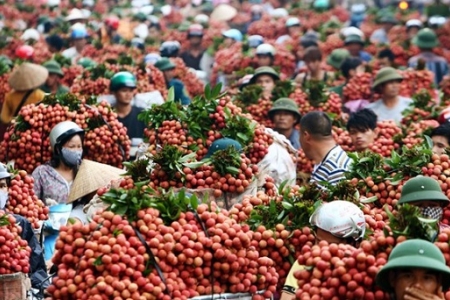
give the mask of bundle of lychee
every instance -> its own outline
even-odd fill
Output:
[[[219,209],[215,203],[198,205],[196,197],[187,198],[183,190],[177,194],[172,192],[161,194],[147,188],[140,183],[135,188],[128,190],[109,190],[102,198],[114,212],[105,211],[94,216],[93,222],[83,226],[79,224],[61,229],[59,239],[56,243],[57,251],[52,261],[58,266],[58,272],[47,291],[51,294],[53,299],[102,299],[106,298],[185,299],[205,295],[229,293],[252,293],[254,299],[270,298],[275,290],[278,279],[273,260],[261,256],[252,244],[254,232],[246,225],[242,225],[228,216],[228,212]],[[262,295],[256,295],[257,291],[263,291]],[[137,203],[134,199],[141,199]]]
[[[323,54],[328,55],[335,49],[341,48],[344,46],[344,42],[340,36],[340,35],[336,33],[337,34],[328,35],[324,43],[320,43],[320,48]]]
[[[81,99],[72,94],[50,95],[45,97],[43,101],[38,104],[27,105],[22,108],[13,123],[8,129],[0,146],[2,150],[0,157],[1,161],[15,160],[15,167],[30,173],[39,165],[45,163],[51,159],[51,151],[49,135],[53,127],[63,121],[73,121],[86,131],[84,142],[84,158],[111,165],[121,167],[124,160],[128,159],[131,142],[126,134],[126,128],[118,121],[117,116],[111,109],[110,104],[103,102],[97,104],[95,98]]]
[[[303,115],[309,112],[314,111],[320,111],[328,113],[334,115],[335,119],[339,119],[341,116],[342,101],[337,93],[327,91],[325,83],[321,81],[313,80],[309,80],[303,85],[302,89],[297,89],[291,94],[289,98],[293,99],[299,106],[300,114]]]
[[[0,252],[0,275],[12,274],[14,273],[21,272],[27,274],[30,272],[30,260],[29,260],[31,249],[28,245],[27,241],[20,238],[21,227],[16,224],[16,220],[13,215],[9,214],[2,210],[0,210],[0,245],[1,243]],[[14,295],[7,295],[11,297]]]
[[[416,123],[411,123],[406,129],[406,134],[402,140],[402,144],[409,148],[411,148],[416,145],[424,143],[424,136],[427,135],[429,136],[432,130],[440,125],[436,120],[421,120]]]
[[[272,99],[266,99],[263,95],[263,89],[258,85],[249,85],[244,88],[241,92],[237,94],[234,101],[243,111],[247,112],[251,115],[252,119],[261,124],[268,127],[272,127],[272,123],[268,115],[268,111],[269,111],[273,104]]]
[[[400,90],[400,95],[407,97],[411,97],[419,91],[426,90],[430,95],[433,100],[436,96],[436,92],[434,88],[434,75],[432,71],[427,70],[423,61],[419,61],[416,69],[408,69],[401,72],[403,79]]]
[[[93,95],[96,96],[105,94],[105,91],[109,91],[110,79],[114,74],[105,64],[101,64],[88,68],[83,71],[82,75],[74,79],[73,84],[70,88],[71,93],[75,94],[79,96],[89,96]]]
[[[343,88],[343,98],[344,102],[355,100],[372,100],[372,86],[373,74],[369,72],[365,72],[365,73],[354,75]]]
[[[34,194],[34,180],[32,176],[28,175],[26,171],[9,170],[12,174],[9,190],[9,197],[6,206],[6,211],[12,213],[23,216],[28,219],[34,228],[39,228],[38,220],[47,220],[49,210],[41,200]]]
[[[219,75],[230,75],[234,72],[245,68],[251,66],[252,57],[244,54],[242,50],[242,43],[236,43],[228,48],[222,49],[216,52],[214,59],[214,63],[212,71],[211,80],[212,83],[217,83]]]
[[[298,281],[299,288],[296,292],[296,299],[386,299],[384,293],[376,288],[375,279],[376,275],[379,269],[386,263],[386,259],[376,259],[373,255],[366,253],[364,249],[357,249],[350,245],[342,244],[329,244],[325,241],[320,241],[318,245],[311,246],[307,245],[303,247],[300,255],[297,260],[300,265],[305,266],[305,268],[294,273],[295,277]]]
[[[277,21],[267,14],[264,14],[260,20],[250,23],[250,25],[247,30],[247,34],[250,35],[260,35],[264,37],[266,39],[275,39],[279,36],[283,34],[283,32],[279,32],[279,28],[277,24]],[[284,32],[285,28],[283,28]]]

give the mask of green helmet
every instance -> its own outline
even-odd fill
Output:
[[[77,65],[79,65],[86,69],[92,67],[94,67],[98,64],[89,58],[83,57],[84,58],[80,58],[77,62]]]
[[[296,114],[297,120],[296,124],[300,121],[301,115],[299,111],[298,105],[291,99],[287,98],[280,98],[274,102],[272,107],[269,111],[268,114],[270,119],[272,120],[274,116],[274,114],[278,111],[288,111],[294,113],[295,116]]]
[[[116,91],[120,89],[125,87],[130,88],[136,88],[136,79],[135,77],[132,73],[125,71],[117,73],[111,78],[110,85],[110,91]]]
[[[403,76],[395,69],[391,67],[384,67],[377,72],[374,82],[372,86],[374,89],[380,85],[387,82],[394,81],[398,80],[401,81],[403,80]]]
[[[417,34],[414,38],[413,37],[412,43],[416,45],[417,47],[425,49],[430,49],[439,46],[439,40],[435,32],[432,30],[428,28],[422,28]]]
[[[450,286],[450,268],[446,264],[444,256],[438,247],[432,243],[421,239],[412,239],[401,243],[392,250],[387,263],[378,273],[376,277],[376,283],[384,291],[389,292],[393,292],[393,289],[391,285],[389,273],[395,269],[416,268],[425,269],[441,273],[443,290],[447,290]]]
[[[409,203],[428,200],[431,201],[440,201],[444,204],[448,204],[449,200],[445,194],[443,193],[438,181],[430,177],[422,176],[418,176],[408,180],[403,186],[401,196],[398,202],[400,204]]]
[[[230,146],[234,147],[239,153],[242,149],[242,147],[240,143],[233,139],[227,138],[223,138],[217,140],[213,142],[209,148],[207,153],[204,158],[208,158],[212,155],[217,151],[224,150]]]
[[[341,66],[343,62],[346,58],[350,57],[350,54],[348,50],[346,49],[340,48],[338,49],[334,49],[329,56],[328,56],[326,61],[328,65],[332,66],[333,67],[336,69],[340,69]]]
[[[265,67],[260,67],[256,69],[254,74],[251,80],[250,79],[250,84],[252,84],[256,83],[256,80],[258,76],[263,75],[268,75],[272,77],[275,81],[280,79],[279,75],[272,67],[264,66]]]

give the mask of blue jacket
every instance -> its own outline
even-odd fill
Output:
[[[181,102],[182,105],[186,105],[190,104],[191,101],[185,89],[184,85],[180,80],[176,79],[173,79],[168,82],[168,88],[174,87],[175,101],[176,102]]]

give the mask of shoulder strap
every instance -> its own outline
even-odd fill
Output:
[[[34,90],[29,90],[23,97],[13,116],[16,117],[22,107],[25,103],[28,98],[35,90],[33,89]]]

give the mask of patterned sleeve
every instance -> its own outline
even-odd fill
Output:
[[[45,203],[45,199],[42,199],[42,185],[43,187],[41,172],[41,167],[38,167],[33,171],[32,176],[34,179],[34,189],[35,195]]]
[[[297,279],[294,276],[295,272],[296,272],[301,270],[305,268],[297,262],[299,261],[295,261],[295,262],[291,268],[288,275],[286,279],[285,285],[283,287],[282,291],[285,293],[295,295],[297,289],[299,288]]]

